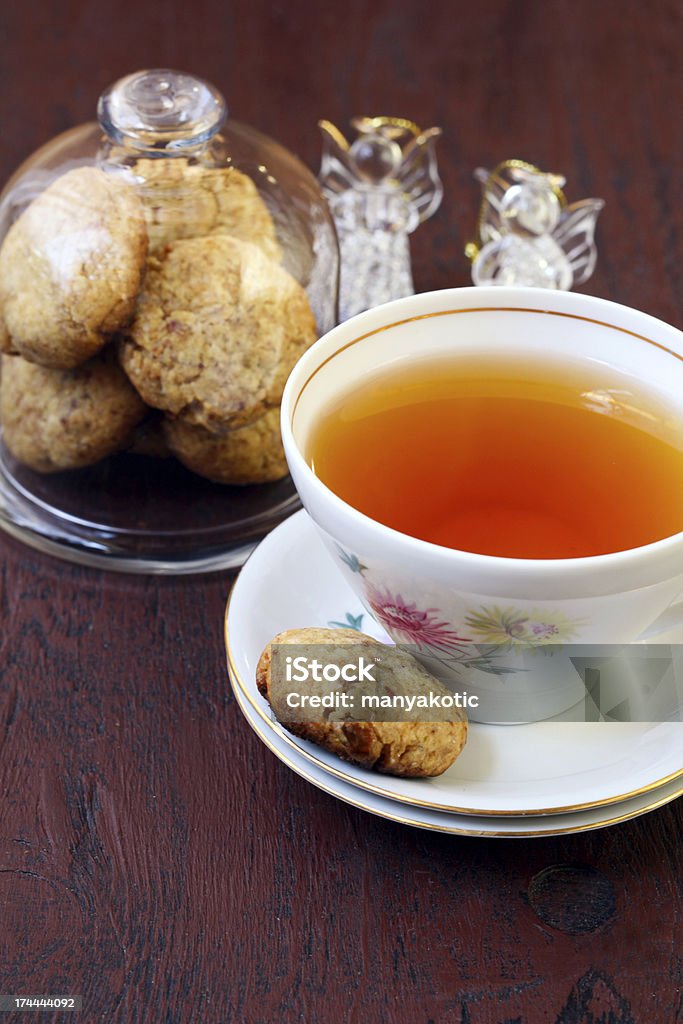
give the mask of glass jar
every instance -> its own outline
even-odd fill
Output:
[[[339,254],[333,222],[316,179],[288,150],[255,130],[228,118],[223,98],[211,85],[190,75],[168,70],[142,71],[120,80],[99,98],[98,121],[78,126],[45,144],[15,172],[0,197],[0,336],[5,353],[0,406],[4,427],[0,453],[0,526],[36,547],[74,560],[127,571],[182,573],[240,565],[257,540],[298,506],[281,453],[277,410],[286,375],[302,350],[337,321]]]

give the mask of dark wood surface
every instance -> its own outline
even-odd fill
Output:
[[[431,1024],[670,1024],[683,1018],[682,802],[612,830],[544,840],[477,840],[428,834],[371,817],[317,791],[274,759],[245,724],[227,685],[221,629],[230,578],[140,579],[87,570],[44,557],[3,536],[0,541],[2,631],[0,674],[0,993],[80,993],[85,1001],[81,1020],[148,1024],[316,1022]],[[317,171],[320,148],[315,122],[323,116],[344,127],[355,113],[391,113],[445,129],[438,151],[446,193],[441,211],[412,238],[417,289],[467,284],[462,248],[471,231],[479,199],[471,170],[515,155],[567,174],[570,199],[597,194],[608,201],[598,229],[600,262],[587,291],[637,306],[678,325],[683,324],[683,243],[682,17],[680,2],[528,0],[436,3],[401,0],[315,4],[298,0],[144,0],[136,4],[63,1],[4,6],[0,15],[0,177],[55,133],[92,117],[98,93],[116,77],[142,66],[176,66],[204,74],[224,91],[233,115],[280,139]],[[49,1020],[51,1015],[6,1014],[6,1021]]]

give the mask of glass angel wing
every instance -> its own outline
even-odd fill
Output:
[[[593,198],[578,201],[566,207],[552,236],[566,255],[572,270],[574,284],[581,284],[588,280],[594,271],[597,258],[597,250],[594,240],[597,219],[604,206],[604,200],[597,198]]]
[[[594,238],[597,218],[605,203],[600,199],[588,199],[568,204],[563,191],[565,180],[561,175],[545,173],[521,160],[507,160],[490,172],[481,168],[474,173],[484,189],[477,225],[477,239],[466,246],[466,253],[472,262],[472,276],[475,284],[529,285],[565,289],[584,282],[591,276],[598,258]]]

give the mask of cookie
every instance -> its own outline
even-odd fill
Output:
[[[164,431],[169,449],[189,469],[202,476],[222,484],[237,484],[241,485],[263,483],[282,479],[288,472],[280,431],[280,408],[274,408],[252,423],[222,435],[214,435],[202,427],[187,423],[181,419],[165,418]]]
[[[315,322],[304,290],[282,267],[267,258],[255,245],[227,236],[219,235],[170,243],[160,258],[151,257],[134,321],[120,347],[120,361],[136,389],[148,405],[220,434],[258,419],[266,410],[279,404],[287,376],[301,353],[316,339]]]
[[[257,245],[268,257],[278,262],[282,259],[282,251],[277,241],[273,219],[251,178],[233,167],[211,168],[189,163],[185,157],[138,160],[132,169],[140,181],[139,191],[143,204],[151,252],[157,252],[170,242],[185,238],[193,238],[216,234],[226,234]]]
[[[28,362],[19,356],[3,355],[0,382],[0,418],[5,443],[17,460],[42,473],[46,473],[88,466],[117,451],[129,442],[133,430],[147,413],[145,406],[118,365],[112,351],[108,350],[73,370],[56,370]]]
[[[440,775],[452,765],[463,749],[467,738],[468,726],[464,712],[452,708],[446,720],[422,722],[418,720],[361,722],[353,720],[333,720],[334,711],[319,721],[281,722],[290,732],[315,744],[343,759],[382,773],[406,777],[432,777]],[[391,676],[391,692],[417,695],[436,691],[445,695],[451,693],[424,669],[410,654],[397,647],[389,647],[356,630],[309,627],[288,630],[275,636],[262,652],[256,668],[256,686],[277,713],[279,693],[274,692],[272,673],[272,644],[322,645],[325,664],[343,664],[348,660],[343,648],[351,645],[371,645],[371,650],[381,648],[383,669]],[[311,684],[311,690],[321,695],[331,692],[328,684]]]
[[[0,353],[4,352],[8,353],[12,351],[12,344],[10,336],[5,324],[4,320],[0,314]]]
[[[0,311],[14,351],[29,360],[48,367],[69,369],[92,357],[105,343],[108,336],[130,320],[141,281],[146,256],[147,238],[142,206],[134,187],[117,175],[111,175],[93,167],[80,167],[59,177],[27,207],[10,229],[0,249]]]

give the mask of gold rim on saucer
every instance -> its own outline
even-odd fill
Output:
[[[681,795],[683,789],[660,800],[656,800],[632,813],[627,813],[587,824],[566,827],[561,829],[489,831],[434,824],[413,819],[400,814],[393,814],[384,809],[372,808],[345,795],[341,795],[331,787],[307,774],[303,766],[297,763],[274,745],[265,731],[261,731],[253,720],[249,718],[240,693],[244,694],[242,687],[230,670],[229,675],[237,703],[248,724],[268,749],[284,764],[302,778],[320,790],[351,806],[384,819],[422,829],[440,833],[481,838],[519,838],[550,837],[559,835],[591,831],[621,823],[633,819],[667,804]],[[304,753],[295,746],[291,744],[298,753]],[[327,772],[327,766],[323,766]]]
[[[228,596],[224,620],[224,636],[229,676],[234,690],[240,690],[244,698],[260,718],[284,743],[301,756],[328,774],[332,775],[349,784],[395,802],[422,807],[429,809],[464,814],[469,816],[504,817],[530,817],[575,812],[611,805],[655,791],[660,787],[679,778],[683,778],[683,767],[644,786],[610,797],[582,803],[535,809],[492,810],[458,806],[414,799],[385,789],[370,781],[361,780],[339,768],[328,764],[298,745],[278,722],[269,717],[262,706],[255,700],[240,673],[231,649],[228,626],[228,615],[238,577],[233,583]],[[681,787],[670,799],[683,795],[683,782]],[[611,824],[626,818],[613,818],[604,824]],[[410,824],[416,823],[398,817],[394,819]],[[660,804],[655,803],[645,810],[653,809]],[[533,833],[518,833],[524,835]]]

